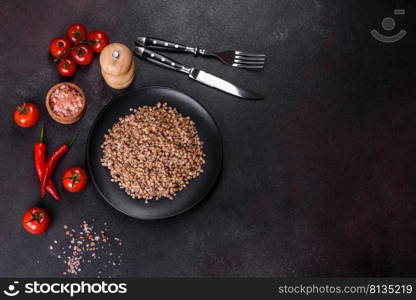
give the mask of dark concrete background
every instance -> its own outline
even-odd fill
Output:
[[[52,240],[63,240],[63,224],[76,226],[83,220],[108,221],[111,233],[123,239],[124,263],[105,276],[354,276],[416,276],[416,155],[415,8],[415,1],[300,1],[20,1],[2,1],[0,5],[0,161],[0,202],[0,276],[29,276],[50,277],[61,276],[64,266],[48,252]],[[267,66],[261,73],[230,68],[210,59],[180,55],[171,55],[179,61],[201,68],[266,95],[265,102],[242,101],[191,81],[180,74],[137,60],[137,77],[132,87],[159,85],[175,88],[197,98],[217,120],[224,142],[224,165],[221,177],[213,193],[199,205],[183,215],[166,220],[150,222],[136,220],[118,213],[99,197],[91,184],[84,192],[74,195],[61,191],[65,199],[61,204],[47,198],[42,202],[53,216],[53,225],[45,236],[31,236],[21,228],[20,219],[24,210],[39,201],[38,186],[32,162],[32,146],[39,132],[39,126],[29,129],[18,128],[11,119],[16,104],[32,100],[41,107],[49,151],[78,132],[82,133],[76,145],[61,162],[55,175],[57,180],[66,167],[85,164],[85,143],[90,125],[99,111],[116,93],[103,84],[97,60],[89,67],[82,68],[72,80],[86,91],[89,102],[85,117],[75,125],[60,125],[49,119],[42,101],[49,87],[63,79],[59,77],[48,54],[48,44],[53,37],[63,34],[67,26],[79,21],[89,28],[107,30],[112,40],[132,46],[135,35],[159,37],[217,50],[236,49],[267,53]],[[380,21],[398,7],[407,9],[406,16],[396,18],[398,27],[408,30],[408,36],[396,44],[383,44],[371,38],[369,31],[374,28],[382,32]],[[80,276],[96,276],[97,264],[84,269]]]

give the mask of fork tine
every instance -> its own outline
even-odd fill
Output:
[[[251,62],[259,64],[264,64],[266,61],[263,59],[249,59],[237,57],[235,59],[234,57],[234,62]]]
[[[264,55],[253,55],[239,54],[235,54],[235,56],[240,56],[246,58],[253,58],[264,59],[267,57]]]
[[[234,63],[244,64],[251,65],[264,65],[264,61],[251,61],[243,60],[236,59],[235,58]]]
[[[238,60],[236,59],[247,61],[255,61],[264,62],[265,60],[265,58],[249,57],[239,56],[235,56],[234,60],[235,59]]]
[[[235,54],[238,55],[246,56],[257,57],[264,57],[267,55],[263,54],[258,54],[245,52],[239,51],[235,51]]]
[[[244,68],[253,69],[260,69],[264,67],[263,65],[251,65],[241,64],[235,63],[231,65],[234,67]]]

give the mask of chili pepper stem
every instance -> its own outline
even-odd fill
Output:
[[[70,147],[75,143],[77,139],[79,134],[78,133],[74,135],[74,136],[68,145]]]
[[[44,126],[43,124],[41,128],[39,142],[42,143],[44,142]]]

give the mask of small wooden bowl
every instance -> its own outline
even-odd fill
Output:
[[[85,112],[86,108],[86,98],[84,93],[82,89],[78,86],[77,85],[70,82],[61,82],[57,84],[56,84],[50,88],[46,96],[45,101],[45,105],[49,114],[53,120],[54,119],[57,122],[63,124],[71,124],[76,122],[81,119]],[[58,87],[59,89],[62,85],[66,85],[77,90],[81,95],[82,97],[82,107],[80,111],[72,116],[68,117],[63,117],[56,114],[52,109],[50,105],[50,97],[53,91],[54,92]]]

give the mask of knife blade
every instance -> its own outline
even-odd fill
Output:
[[[193,68],[189,75],[190,78],[196,81],[211,87],[215,88],[232,95],[246,99],[255,100],[259,100],[265,98],[260,95],[255,93],[241,88],[229,82],[211,74],[204,71]]]
[[[150,50],[143,47],[135,47],[134,51],[138,56],[156,64],[187,74],[189,78],[203,84],[217,89],[232,95],[242,98],[250,100],[257,100],[264,99],[264,97],[258,94],[239,87],[227,81],[216,76],[199,69],[186,67],[180,63],[158,53]]]

